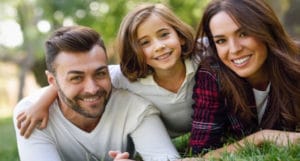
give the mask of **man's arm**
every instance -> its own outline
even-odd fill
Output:
[[[143,160],[147,161],[148,160],[158,160],[162,161],[173,160],[180,158],[180,157],[170,138],[165,127],[162,122],[159,116],[155,114],[153,114],[145,117],[141,123],[138,127],[131,135],[137,152],[142,156]]]

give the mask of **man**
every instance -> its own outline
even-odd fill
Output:
[[[46,73],[49,84],[55,87],[58,92],[58,99],[51,105],[49,113],[49,121],[47,127],[42,130],[34,130],[30,138],[26,139],[20,135],[16,123],[16,116],[43,94],[43,88],[38,93],[28,97],[19,102],[14,111],[14,119],[20,158],[21,161],[89,161],[112,160],[108,155],[108,150],[126,151],[130,153],[130,156],[134,156],[135,151],[139,153],[144,160],[172,160],[178,158],[179,156],[170,139],[159,117],[159,113],[155,107],[145,100],[124,90],[116,89],[112,87],[107,64],[108,64],[105,46],[98,33],[89,28],[81,26],[74,26],[72,27],[64,27],[56,31],[46,43],[46,62],[48,71]]]

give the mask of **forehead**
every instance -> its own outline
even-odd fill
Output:
[[[64,51],[59,53],[54,62],[56,67],[56,71],[59,72],[67,72],[72,70],[83,71],[88,71],[95,70],[101,66],[107,66],[107,59],[105,51],[100,46],[96,45],[89,51],[83,52],[78,52]]]
[[[137,33],[138,37],[142,37],[148,35],[148,34],[157,32],[164,28],[171,28],[171,26],[167,23],[160,17],[154,14],[151,15],[139,25],[137,29]]]
[[[239,25],[231,18],[229,14],[228,15],[225,11],[221,11],[213,16],[210,21],[209,26],[211,31],[213,35],[217,35],[236,31],[239,27]]]

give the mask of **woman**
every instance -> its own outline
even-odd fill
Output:
[[[200,45],[195,46],[196,53],[200,55],[201,63],[196,76],[196,83],[193,98],[195,102],[190,144],[193,152],[195,154],[220,147],[228,141],[228,137],[238,139],[247,136],[245,139],[255,144],[259,144],[265,140],[276,141],[283,144],[300,138],[299,133],[291,132],[286,131],[299,131],[300,119],[300,75],[299,48],[292,39],[284,30],[274,12],[268,4],[262,0],[213,0],[208,5],[205,10],[197,32],[197,38],[208,37],[209,49],[204,41],[200,41]],[[227,146],[227,151],[235,150],[235,145]],[[220,149],[214,152],[224,151],[224,149]],[[243,140],[238,143],[243,145]]]

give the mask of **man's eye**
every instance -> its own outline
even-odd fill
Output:
[[[71,82],[75,82],[74,83],[82,81],[82,77],[78,76],[74,76],[76,77],[72,77],[70,78]]]
[[[107,76],[108,75],[107,72],[104,71],[96,73],[96,77],[98,78],[102,78]]]

